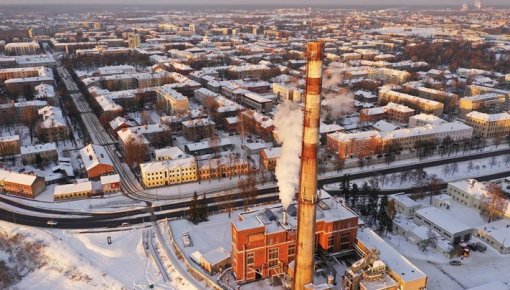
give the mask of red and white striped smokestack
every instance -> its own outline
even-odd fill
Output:
[[[304,122],[302,148],[300,182],[300,187],[297,198],[298,202],[298,220],[296,250],[297,248],[294,277],[293,289],[298,290],[305,289],[305,285],[313,283],[314,270],[315,228],[315,218],[317,195],[317,156],[319,137],[320,111],[321,101],[322,77],[322,64],[324,45],[322,42],[309,42],[307,45],[306,58],[307,56],[307,71],[304,113]]]

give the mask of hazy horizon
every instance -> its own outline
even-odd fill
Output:
[[[145,0],[142,2],[139,0],[50,0],[2,0],[0,5],[64,5],[68,6],[73,5],[154,5],[179,6],[212,5],[258,6],[279,6],[294,6],[305,5],[316,6],[320,5],[343,6],[358,6],[373,5],[382,6],[387,5],[396,6],[460,6],[463,2],[473,6],[474,1],[450,0],[446,4],[444,0],[431,0],[427,1],[421,0],[408,0],[404,3],[400,0],[367,0],[363,1],[349,0],[344,0],[340,3],[334,0],[317,0],[313,1],[299,0],[246,0],[242,1],[236,0],[173,0]],[[510,6],[509,0],[487,0],[482,2],[487,6],[498,5]]]

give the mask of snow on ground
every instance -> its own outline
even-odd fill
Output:
[[[483,158],[443,165],[424,168],[424,170],[429,177],[435,175],[445,182],[449,182],[461,180],[469,178],[476,178],[477,176],[508,171],[510,166],[510,162],[507,162],[507,156],[497,156],[493,159],[492,157]],[[392,175],[386,175],[385,182],[379,182],[380,188],[385,190],[411,188],[417,186],[416,179],[408,178],[401,183],[400,173],[394,173],[394,179]],[[326,185],[325,188],[336,189],[340,188],[340,183],[335,183]],[[364,182],[368,182],[370,178],[365,178],[363,179],[358,179],[355,181],[360,187]],[[472,162],[472,167],[470,170],[470,165]],[[393,162],[390,166],[394,164]]]
[[[142,243],[141,229],[133,229],[125,231],[94,233],[81,233],[77,231],[61,230],[46,230],[0,222],[0,228],[10,235],[21,234],[28,240],[36,241],[40,240],[43,244],[43,253],[47,260],[41,266],[27,275],[11,289],[112,289],[147,289],[151,283],[160,289],[169,289],[168,285],[162,284],[162,279],[156,269],[145,255]],[[112,238],[112,245],[107,245],[107,236]]]
[[[479,252],[472,252],[470,257],[462,259],[462,266],[451,266],[447,258],[436,251],[428,249],[424,252],[419,249],[418,246],[407,241],[401,236],[389,234],[382,237],[387,241],[421,270],[427,274],[428,278],[428,289],[433,290],[451,289],[450,290],[464,289],[478,286],[492,281],[499,280],[510,284],[510,278],[508,275],[508,266],[510,262],[510,256],[501,254],[489,246],[487,251],[483,253]],[[472,241],[479,241],[475,237]]]

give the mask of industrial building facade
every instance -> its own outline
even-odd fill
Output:
[[[239,282],[247,282],[270,277],[289,274],[293,277],[293,268],[288,266],[296,259],[296,242],[297,212],[296,205],[290,205],[287,210],[287,217],[284,218],[282,206],[276,206],[263,210],[241,213],[238,218],[232,221],[232,267],[234,275]],[[327,252],[335,252],[352,249],[356,236],[358,225],[358,217],[349,209],[338,203],[324,192],[318,203],[315,225],[315,239],[316,249]]]

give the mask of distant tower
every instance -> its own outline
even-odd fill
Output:
[[[463,3],[461,10],[462,11],[468,11],[469,9],[468,4],[467,3]]]
[[[483,8],[482,4],[482,0],[475,0],[474,4],[476,9],[481,10]]]
[[[136,33],[131,33],[129,34],[128,35],[128,47],[131,48],[136,48],[140,47],[141,43],[140,35]]]
[[[190,24],[189,26],[189,30],[191,34],[195,34],[197,33],[196,26],[195,24]]]
[[[28,31],[28,35],[30,39],[33,39],[33,28],[29,28]]]

